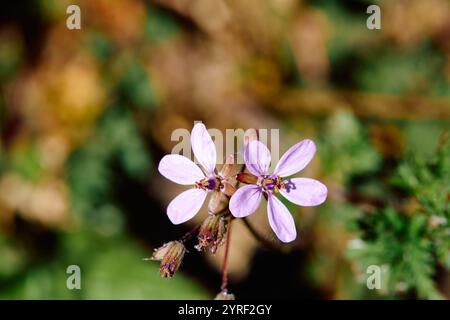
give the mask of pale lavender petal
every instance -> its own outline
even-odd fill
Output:
[[[170,220],[174,224],[180,224],[189,220],[194,217],[197,212],[199,211],[203,204],[207,195],[207,192],[201,189],[190,189],[183,192],[173,199],[167,208],[167,214]]]
[[[298,205],[305,206],[316,206],[322,204],[326,200],[328,191],[326,186],[320,182],[316,180],[307,178],[294,178],[285,181],[286,186],[286,190],[283,189],[279,191],[285,198],[294,203]]]
[[[291,147],[291,148],[284,153],[277,165],[274,171],[274,174],[282,177],[286,177],[294,174],[302,170],[310,162],[314,155],[316,151],[316,147],[313,141],[308,139],[305,139]]]
[[[192,130],[191,135],[191,142],[193,151],[195,156],[200,164],[204,167],[206,171],[210,174],[214,173],[217,158],[216,149],[212,139],[203,123],[197,123]]]
[[[201,179],[205,178],[205,176],[201,169],[192,161],[186,157],[179,155],[175,154],[173,155],[167,155],[163,157],[159,163],[158,170],[163,176],[172,181],[179,184],[186,185],[193,184]]]
[[[260,187],[253,185],[247,185],[240,188],[235,192],[231,198],[229,205],[230,210],[233,216],[240,218],[250,215],[256,211],[261,201],[262,191]]]
[[[281,241],[286,243],[294,240],[297,234],[294,220],[288,209],[286,207],[277,197],[270,193],[269,192],[268,201],[268,208],[267,206],[269,224],[277,236]]]
[[[270,152],[266,146],[262,142],[258,141],[251,141],[244,147],[244,160],[247,168],[253,175],[259,176],[267,174],[270,166],[271,160],[271,156]]]

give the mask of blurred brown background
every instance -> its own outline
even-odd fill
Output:
[[[401,227],[416,223],[411,214],[426,210],[425,219],[448,218],[448,170],[444,168],[427,180],[428,192],[407,185],[423,167],[402,174],[409,158],[434,159],[444,131],[450,127],[450,2],[446,0],[345,1],[267,0],[158,0],[74,1],[39,0],[2,4],[0,17],[0,298],[137,298],[211,298],[219,290],[222,249],[214,256],[190,251],[174,280],[159,279],[157,263],[140,260],[162,243],[179,237],[207,214],[205,209],[188,225],[172,226],[165,213],[166,204],[182,189],[159,175],[156,169],[159,159],[176,144],[169,139],[176,128],[191,129],[195,120],[202,120],[208,128],[280,128],[281,153],[304,137],[315,139],[319,154],[301,175],[325,181],[330,190],[328,203],[318,208],[289,207],[298,223],[299,237],[293,244],[277,251],[263,248],[240,221],[234,223],[230,262],[231,289],[238,298],[420,298],[449,297],[450,244],[447,237],[428,227],[406,239],[393,231],[395,241],[376,235],[366,240],[367,233],[391,234],[376,223],[360,223],[363,218],[385,208],[395,207]],[[377,264],[399,268],[381,295],[365,287],[365,262],[347,252],[372,239],[379,247],[366,249]],[[78,264],[83,269],[82,291],[70,291],[65,288],[66,266]],[[67,30],[67,5],[76,3],[81,9],[81,30]],[[381,30],[368,30],[366,8],[373,3],[381,7]],[[274,243],[263,206],[249,220]],[[435,199],[441,192],[444,205],[429,208],[420,201]],[[398,256],[387,256],[386,243],[398,244]],[[403,184],[389,185],[399,171]],[[449,154],[444,152],[442,168],[447,166]],[[440,230],[449,231],[445,222]]]

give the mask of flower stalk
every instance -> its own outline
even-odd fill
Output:
[[[199,211],[208,197],[208,216],[202,223],[188,232],[179,240],[170,242],[157,249],[151,259],[161,261],[160,272],[162,277],[171,278],[179,267],[186,251],[185,243],[196,236],[197,242],[196,249],[202,251],[209,248],[213,255],[224,244],[224,253],[222,271],[221,291],[215,298],[221,300],[234,300],[234,295],[228,292],[228,271],[232,225],[233,219],[242,218],[245,225],[256,239],[269,248],[279,250],[281,247],[270,241],[258,233],[245,218],[256,211],[262,198],[268,201],[268,215],[269,223],[277,237],[283,242],[292,242],[297,236],[294,220],[287,208],[278,198],[278,193],[296,205],[311,206],[318,205],[325,201],[328,192],[327,187],[317,180],[306,178],[286,178],[300,171],[310,162],[316,151],[315,143],[308,139],[301,141],[289,149],[280,160],[273,173],[268,172],[271,161],[270,151],[258,138],[258,129],[248,130],[244,138],[244,164],[237,174],[233,177],[234,165],[234,155],[228,156],[220,171],[216,169],[217,155],[214,143],[205,126],[198,122],[191,132],[191,143],[195,158],[199,161],[199,165],[187,158],[176,154],[166,155],[160,161],[158,169],[163,176],[176,183],[191,187],[173,199],[167,208],[167,214],[172,224],[181,224],[193,218]],[[234,178],[236,183],[230,182]]]
[[[231,221],[228,227],[226,241],[225,247],[224,258],[222,268],[222,279],[221,288],[222,292],[228,293],[228,262],[230,246],[231,232],[232,228],[232,224]]]

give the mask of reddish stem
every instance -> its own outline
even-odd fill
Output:
[[[232,221],[231,220],[228,226],[227,235],[225,246],[224,258],[223,262],[222,271],[222,279],[221,290],[226,292],[227,291],[228,283],[228,260],[230,244],[231,234]]]

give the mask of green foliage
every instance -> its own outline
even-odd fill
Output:
[[[366,174],[377,170],[380,164],[381,157],[374,148],[368,142],[367,133],[362,126],[352,114],[340,112],[330,117],[327,121],[321,139],[321,147],[320,149],[322,162],[326,173],[340,181],[346,181],[354,175]]]
[[[100,210],[103,206],[110,204],[114,185],[114,176],[115,164],[131,177],[138,180],[145,179],[149,171],[150,165],[150,158],[131,114],[125,109],[115,106],[111,106],[99,122],[98,126],[87,144],[73,154],[68,163],[68,177],[71,193],[72,204],[76,212],[81,213],[83,218],[92,219],[95,213],[109,212]]]
[[[348,11],[337,1],[318,1],[319,6],[321,7],[327,16],[329,21],[333,21],[333,28],[329,42],[328,49],[328,53],[333,69],[348,73],[349,70],[346,69],[346,61],[350,60],[354,63],[358,56],[366,54],[373,44],[376,37],[371,31],[367,29],[365,22],[367,17],[364,10],[357,11],[357,13]]]
[[[390,294],[398,293],[404,291],[414,289],[420,298],[435,298],[440,297],[433,282],[434,268],[435,261],[432,252],[432,242],[426,238],[426,219],[421,214],[410,217],[403,216],[390,207],[365,217],[361,222],[366,232],[362,249],[354,249],[350,251],[350,257],[357,259],[361,269],[365,270],[369,265],[388,266],[387,273],[383,274],[387,279],[386,283]]]
[[[373,52],[364,64],[362,64],[355,74],[356,80],[361,89],[369,91],[390,93],[391,94],[408,94],[413,92],[416,94],[430,94],[437,93],[435,88],[443,81],[442,77],[435,77],[443,67],[444,59],[436,52],[431,49],[430,46],[424,46],[412,51],[395,51]]]
[[[38,152],[36,145],[32,143],[33,144],[25,144],[21,146],[15,150],[9,156],[8,163],[11,170],[17,172],[23,177],[27,179],[32,181],[36,181],[41,175],[42,169]]]
[[[21,47],[18,42],[8,40],[15,40],[11,35],[11,39],[7,39],[0,42],[0,84],[7,81],[12,79],[19,72],[23,65],[23,51]]]
[[[0,284],[7,279],[15,274],[18,270],[22,269],[25,264],[26,259],[24,251],[16,244],[11,241],[1,234],[0,235],[0,254],[2,258],[0,261]]]
[[[449,121],[441,120],[443,121],[429,120],[422,120],[420,121],[412,121],[403,123],[401,126],[404,132],[405,140],[406,153],[413,154],[422,158],[428,158],[434,156],[438,147],[439,138],[443,131],[450,126]]]
[[[194,283],[192,279],[188,279],[182,272],[177,273],[175,277],[169,281],[161,277],[159,273],[159,264],[155,261],[144,261],[135,258],[146,255],[142,250],[138,250],[133,246],[127,246],[119,245],[110,248],[98,256],[90,266],[86,279],[86,299],[123,299],[124,296],[128,299],[206,299],[209,297],[204,290]],[[128,261],[125,265],[116,261]]]
[[[415,155],[411,155],[402,163],[399,166],[396,173],[392,179],[392,183],[396,186],[408,192],[418,200],[428,214],[438,215],[449,218],[448,197],[450,190],[450,142],[449,144],[448,133],[445,137],[444,134],[442,140],[436,155],[431,159],[424,159]]]
[[[145,28],[145,33],[149,40],[156,42],[160,42],[165,41],[171,38],[179,32],[179,27],[174,17],[167,12],[159,8],[153,6],[149,6]]]
[[[98,32],[90,32],[89,34],[88,41],[87,45],[99,62],[106,61],[112,58],[113,48],[113,43],[107,37],[102,34]]]
[[[1,174],[6,166],[5,161],[5,153],[4,153],[2,144],[0,142],[0,172]]]
[[[119,86],[118,91],[125,100],[127,102],[134,106],[148,111],[154,108],[157,102],[157,98],[149,77],[143,65],[136,62],[132,62],[127,67],[119,82]]]
[[[81,232],[76,234],[61,235],[62,245],[58,252],[59,259],[46,261],[27,269],[23,273],[16,275],[16,281],[0,292],[0,299],[131,299],[207,299],[205,291],[180,272],[170,282],[160,277],[157,262],[144,261],[140,259],[148,254],[125,238],[115,239],[99,237],[87,232]],[[69,275],[66,272],[67,267],[73,264],[80,266],[81,272],[81,290],[69,290],[66,286],[66,282]],[[116,263],[120,261],[125,263]]]
[[[449,268],[450,252],[450,247],[448,222],[450,218],[448,198],[450,193],[450,173],[449,169],[450,155],[450,146],[448,137],[442,139],[440,146],[434,157],[430,159],[424,159],[412,154],[400,164],[391,180],[391,184],[402,192],[406,193],[407,197],[402,207],[395,209],[393,204],[388,204],[384,209],[380,209],[359,218],[359,231],[364,244],[362,248],[350,250],[350,256],[357,261],[363,271],[370,265],[387,265],[387,290],[392,296],[399,291],[414,292],[421,298],[437,299],[441,297],[434,280],[435,272],[438,265]],[[412,202],[417,204],[412,208],[407,204]]]

